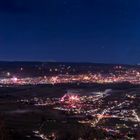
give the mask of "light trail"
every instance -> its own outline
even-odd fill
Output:
[[[41,138],[43,140],[49,140],[46,136],[38,131],[34,131],[32,132],[36,135],[34,136]]]
[[[133,114],[135,117],[138,123],[139,121],[140,123],[140,119],[135,110],[133,110]]]

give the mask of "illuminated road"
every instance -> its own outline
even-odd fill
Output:
[[[108,112],[109,112],[114,109],[121,106],[126,103],[125,101],[121,103],[116,106],[112,106],[111,108],[105,109],[104,109],[100,115],[99,113],[99,117],[96,119],[98,120],[95,120],[92,124],[91,122],[92,127],[96,127],[99,122],[103,119],[105,114]]]

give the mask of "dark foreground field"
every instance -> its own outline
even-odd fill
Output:
[[[56,136],[57,134],[57,140],[79,140],[77,139],[81,137],[85,140],[92,140],[96,139],[100,140],[104,140],[106,135],[105,133],[97,129],[92,128],[87,125],[83,125],[78,123],[77,121],[73,119],[69,119],[66,115],[59,111],[52,109],[52,106],[46,107],[47,106],[42,107],[38,107],[33,105],[32,103],[28,104],[23,104],[20,102],[18,102],[18,100],[25,99],[30,99],[35,97],[48,98],[56,97],[59,98],[63,96],[69,88],[70,89],[83,89],[87,92],[91,90],[96,90],[98,89],[103,90],[107,88],[113,88],[118,91],[133,92],[140,92],[139,86],[135,86],[127,84],[123,84],[125,85],[101,85],[77,85],[65,85],[47,86],[43,85],[37,86],[26,86],[14,87],[16,86],[8,87],[1,87],[0,90],[0,140],[39,140],[44,139],[35,135],[35,131],[39,131],[43,133],[43,134],[52,135],[52,131]],[[50,140],[51,140],[55,139],[52,137],[50,137]],[[116,138],[111,138],[114,139],[118,139]]]

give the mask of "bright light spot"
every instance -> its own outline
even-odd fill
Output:
[[[14,83],[17,82],[18,78],[17,77],[13,77],[12,80]]]
[[[79,101],[79,100],[78,96],[74,95],[73,95],[69,97],[69,100],[72,101]]]
[[[74,95],[66,94],[61,98],[61,102],[66,102],[64,101],[72,102],[76,102],[80,100],[79,97],[80,96]]]
[[[10,72],[7,72],[7,76],[10,76],[11,75]]]
[[[86,76],[85,75],[83,79],[86,80],[90,80],[90,77]]]
[[[56,77],[52,77],[51,79],[52,83],[53,84],[57,83],[58,79],[57,75]]]

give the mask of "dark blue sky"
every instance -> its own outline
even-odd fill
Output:
[[[27,60],[60,61],[88,62],[105,63],[124,63],[135,64],[140,62],[140,0],[70,0],[5,0],[0,2],[0,60]]]

